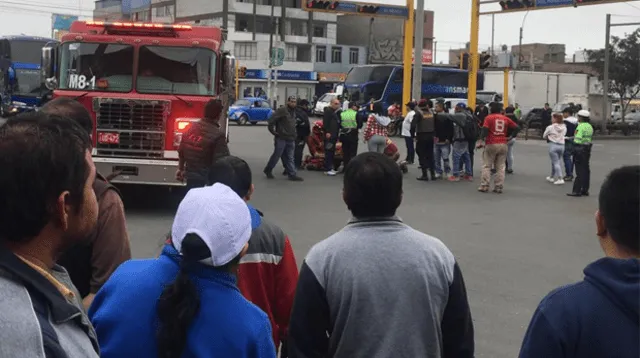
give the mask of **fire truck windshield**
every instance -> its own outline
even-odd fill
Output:
[[[215,94],[216,54],[210,49],[190,47],[141,46],[139,52],[139,62],[136,89],[138,93],[169,94],[196,95],[203,95],[210,96]]]
[[[60,72],[60,89],[66,89],[88,91],[126,92],[130,92],[132,88],[132,83],[134,48],[129,45],[102,43],[66,43],[62,45]]]

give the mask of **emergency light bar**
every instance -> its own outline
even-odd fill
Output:
[[[112,27],[136,29],[162,29],[166,30],[187,31],[192,30],[192,25],[176,24],[149,23],[143,23],[135,22],[137,23],[125,22],[115,22],[93,21],[86,21],[86,26],[99,27]]]

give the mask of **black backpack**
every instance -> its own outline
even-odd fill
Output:
[[[479,128],[478,124],[476,120],[473,116],[469,114],[465,114],[465,120],[463,128],[462,128],[465,139],[469,141],[473,141],[477,140],[479,133]]]

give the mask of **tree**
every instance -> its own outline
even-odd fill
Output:
[[[624,121],[625,115],[629,104],[632,99],[637,98],[640,91],[640,29],[636,29],[635,31],[622,37],[612,36],[610,41],[609,72],[609,87],[610,93],[615,93],[620,99],[622,120]],[[587,56],[588,60],[599,74],[599,79],[603,80],[605,49],[587,50]]]

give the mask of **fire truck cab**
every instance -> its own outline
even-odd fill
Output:
[[[42,74],[46,87],[54,91],[53,97],[71,97],[84,105],[94,118],[93,145],[93,158],[98,171],[104,175],[119,174],[112,181],[116,183],[178,186],[185,185],[175,179],[178,162],[178,149],[182,135],[192,122],[200,120],[206,103],[213,98],[220,98],[227,108],[235,89],[236,60],[227,53],[222,53],[223,34],[221,28],[171,24],[85,21],[75,21],[57,47],[42,48]],[[225,109],[220,124],[229,136]]]

